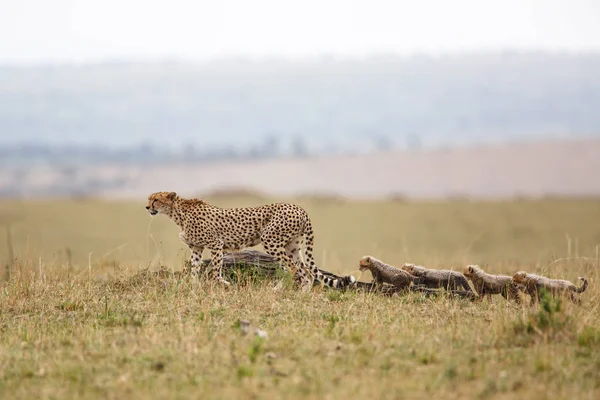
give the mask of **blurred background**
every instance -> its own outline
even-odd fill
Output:
[[[385,1],[381,0],[277,1],[273,0],[169,1],[4,0],[0,4],[0,197],[32,198],[65,196],[143,199],[155,190],[175,190],[185,195],[244,190],[283,196],[311,193],[360,198],[401,197],[591,195],[600,193],[600,27],[600,4],[592,0],[507,0],[499,3],[468,0]]]
[[[591,0],[419,1],[347,0],[307,1],[255,0],[187,1],[111,0],[1,0],[0,11],[0,263],[7,262],[6,277],[25,264],[41,273],[44,264],[116,269],[118,265],[166,264],[178,268],[190,254],[178,238],[178,227],[165,217],[150,218],[144,207],[149,193],[174,190],[183,196],[200,196],[221,207],[239,207],[290,200],[307,208],[317,233],[315,253],[319,265],[332,271],[354,271],[358,259],[368,253],[393,263],[411,262],[459,267],[471,263],[547,265],[560,256],[589,256],[598,265],[600,196],[600,3]],[[563,275],[577,278],[576,270]]]

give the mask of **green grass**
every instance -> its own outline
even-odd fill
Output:
[[[570,398],[593,399],[600,397],[600,314],[596,250],[600,240],[600,200],[553,200],[502,202],[355,202],[341,203],[303,199],[298,201],[311,214],[316,232],[316,261],[331,272],[356,272],[358,259],[368,253],[393,264],[414,262],[434,267],[461,267],[468,263],[481,263],[489,271],[510,274],[521,268],[575,281],[578,275],[586,276],[590,283],[580,306],[546,297],[537,308],[508,303],[501,297],[477,303],[443,298],[427,299],[418,294],[390,297],[316,289],[307,294],[288,287],[273,292],[274,283],[261,281],[226,289],[186,278],[130,279],[140,268],[164,266],[179,271],[188,255],[173,223],[161,215],[150,222],[143,199],[138,204],[94,201],[0,202],[0,222],[21,217],[10,229],[17,262],[12,265],[10,281],[0,281],[0,398],[237,398],[432,398]],[[267,339],[241,333],[239,320],[247,320],[269,333]],[[268,200],[224,199],[218,205],[250,205]],[[7,262],[4,231],[0,231],[0,262]]]

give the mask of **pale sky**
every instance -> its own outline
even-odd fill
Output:
[[[327,54],[358,56],[371,53],[451,52],[464,50],[537,49],[579,51],[600,50],[600,0],[337,0],[207,0],[0,0],[0,63],[76,62],[109,59],[129,59],[166,58],[188,60],[202,60],[233,55],[302,57]]]

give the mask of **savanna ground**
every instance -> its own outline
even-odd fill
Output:
[[[271,398],[465,398],[564,398],[595,399],[600,397],[600,327],[598,246],[600,242],[600,200],[526,200],[506,202],[407,202],[401,201],[359,202],[306,198],[293,200],[308,209],[316,231],[316,261],[329,272],[357,274],[357,260],[367,253],[396,265],[406,262],[456,269],[475,262],[491,272],[511,274],[520,268],[574,281],[585,275],[591,283],[580,306],[547,300],[539,307],[517,306],[496,295],[492,302],[472,302],[441,297],[427,299],[416,293],[398,297],[326,290],[317,287],[310,293],[302,293],[287,285],[275,292],[271,281],[237,285],[228,289],[180,277],[157,278],[140,272],[147,268],[181,269],[188,253],[178,239],[176,226],[164,216],[150,217],[144,209],[145,199],[135,202],[70,201],[0,202],[0,224],[11,222],[10,246],[6,246],[7,234],[0,231],[0,261],[6,266],[11,247],[15,260],[0,283],[0,398]],[[270,201],[258,198],[216,199],[212,202],[222,206],[246,206]],[[239,320],[248,320],[268,333],[268,338],[241,334]]]

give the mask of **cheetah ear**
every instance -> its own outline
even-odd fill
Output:
[[[170,192],[169,194],[168,192],[167,198],[172,201],[174,201],[177,195],[176,192]]]
[[[474,267],[470,266],[469,265],[468,270],[471,274],[473,272],[473,268]]]

